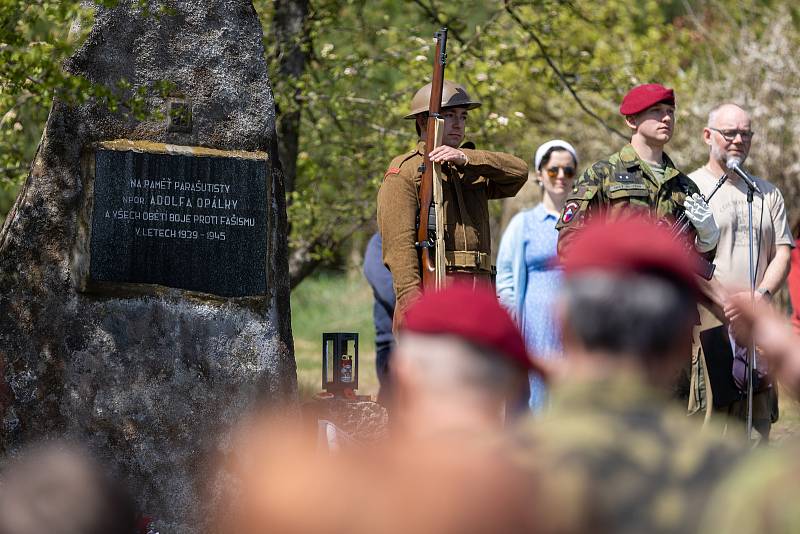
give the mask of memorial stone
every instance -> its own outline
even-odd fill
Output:
[[[211,459],[224,454],[226,427],[255,405],[292,406],[296,403],[296,378],[290,325],[285,200],[276,147],[274,103],[267,75],[262,28],[251,0],[175,0],[164,13],[147,13],[138,0],[122,0],[114,7],[98,7],[88,38],[64,68],[117,92],[121,86],[144,94],[148,114],[143,118],[109,111],[102,102],[93,100],[74,106],[55,101],[30,173],[0,233],[0,454],[11,454],[30,441],[62,436],[85,443],[131,487],[143,512],[153,517],[160,532],[198,532],[200,495],[213,483]],[[159,93],[165,82],[175,89],[168,95]]]

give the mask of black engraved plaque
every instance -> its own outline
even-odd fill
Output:
[[[265,159],[110,150],[99,148],[95,153],[94,201],[92,209],[89,276],[91,281],[154,284],[230,297],[258,296],[266,293],[267,165]]]

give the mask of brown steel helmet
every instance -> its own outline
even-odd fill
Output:
[[[441,104],[442,108],[461,107],[468,109],[473,109],[478,107],[482,104],[478,101],[472,100],[462,85],[446,80],[443,83],[442,100]],[[403,118],[408,119],[413,119],[419,114],[429,111],[430,100],[431,82],[417,91],[411,101],[411,112]]]

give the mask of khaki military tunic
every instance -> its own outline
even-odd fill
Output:
[[[527,166],[524,161],[510,154],[462,148],[469,161],[463,168],[447,164],[442,166],[445,222],[445,243],[448,271],[460,271],[491,272],[491,248],[488,200],[514,196],[527,180]],[[383,259],[392,274],[397,301],[394,320],[396,326],[408,305],[421,291],[421,277],[418,250],[415,246],[419,207],[419,198],[425,143],[420,141],[415,150],[394,159],[386,173],[378,195],[377,219],[383,242]]]
[[[560,255],[581,228],[594,217],[599,216],[612,219],[633,214],[645,214],[658,219],[672,221],[682,213],[685,198],[700,191],[694,182],[678,170],[668,156],[664,154],[665,170],[662,178],[657,177],[646,162],[640,159],[630,143],[606,160],[601,160],[585,171],[575,184],[572,191],[568,196],[556,227],[559,231],[558,250]]]

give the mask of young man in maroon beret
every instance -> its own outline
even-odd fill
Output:
[[[678,170],[664,151],[664,147],[672,137],[675,120],[675,98],[673,90],[657,84],[645,84],[633,88],[625,96],[619,109],[632,133],[631,141],[618,152],[588,168],[576,182],[566,202],[556,227],[559,231],[558,251],[561,255],[582,227],[593,218],[601,216],[607,219],[615,219],[632,215],[644,215],[659,220],[673,221],[684,211],[692,226],[695,248],[702,254],[713,253],[719,238],[719,231],[712,214],[694,182]]]

